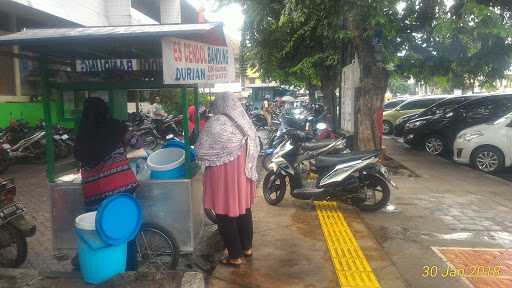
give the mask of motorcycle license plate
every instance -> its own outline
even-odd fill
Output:
[[[67,135],[63,135],[62,134],[61,139],[65,140],[69,139],[69,136]]]
[[[8,221],[9,219],[17,216],[24,213],[25,210],[24,209],[20,204],[16,203],[9,206],[2,208],[0,208],[0,221]]]
[[[7,150],[12,148],[11,147],[9,144],[4,144],[3,143],[2,148]]]

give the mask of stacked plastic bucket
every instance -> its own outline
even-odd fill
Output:
[[[116,275],[126,271],[127,253],[127,242],[134,239],[138,233],[140,229],[142,221],[142,213],[140,205],[133,196],[126,194],[118,194],[103,201],[97,211],[80,215],[75,220],[76,233],[78,237],[78,252],[80,264],[80,268],[84,281],[91,284],[98,284],[107,281]]]

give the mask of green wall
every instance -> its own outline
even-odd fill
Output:
[[[4,128],[8,126],[10,121],[13,120],[23,119],[33,125],[44,119],[43,107],[42,103],[0,103],[0,128]],[[51,107],[52,113],[52,120],[54,123],[59,122],[57,116],[57,105],[53,102]],[[67,122],[65,126],[69,127],[73,123]]]

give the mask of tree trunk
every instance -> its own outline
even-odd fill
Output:
[[[328,114],[327,117],[328,123],[332,124],[336,116],[337,111],[336,106],[336,90],[338,86],[338,73],[335,72],[336,69],[333,67],[329,68],[325,68],[320,74],[319,72],[321,86],[320,89],[323,95],[323,103],[325,107]]]
[[[305,83],[305,87],[308,92],[308,95],[310,103],[315,103],[316,101],[316,93],[317,87],[309,82],[307,80]]]
[[[387,87],[389,75],[384,66],[380,63],[376,56],[376,50],[373,44],[363,40],[359,48],[359,52],[361,71],[361,85],[357,96],[356,117],[356,145],[359,150],[367,150],[380,149],[382,145],[382,124],[382,120],[380,116],[383,111],[383,104]]]

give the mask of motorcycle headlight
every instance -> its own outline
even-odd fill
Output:
[[[414,129],[422,125],[427,122],[424,120],[422,120],[420,121],[409,122],[407,125],[406,123],[406,129]]]
[[[476,131],[476,132],[467,133],[463,133],[458,136],[458,139],[466,142],[470,142],[484,135],[485,134],[480,131]]]
[[[316,126],[317,129],[319,130],[323,130],[327,128],[327,124],[325,123],[318,123]]]

